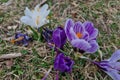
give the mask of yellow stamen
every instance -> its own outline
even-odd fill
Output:
[[[14,44],[15,42],[15,40],[13,38],[10,42]]]
[[[82,34],[78,32],[77,34],[76,32],[76,36],[79,38],[82,38],[83,35]]]
[[[37,16],[36,21],[37,26],[38,25],[40,20],[40,16]]]

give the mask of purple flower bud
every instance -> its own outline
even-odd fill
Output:
[[[63,53],[61,53],[57,55],[54,62],[54,69],[62,72],[71,72],[74,62],[74,61],[69,58],[70,57],[65,57]]]
[[[52,38],[53,42],[55,45],[57,47],[62,49],[64,45],[66,42],[66,35],[64,29],[62,27],[58,27],[53,31]]]

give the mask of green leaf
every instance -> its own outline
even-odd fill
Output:
[[[42,42],[43,41],[43,37],[42,34],[40,34],[40,36],[39,41]],[[42,27],[40,27],[40,33],[43,33],[42,32]]]
[[[2,43],[2,39],[0,37],[0,43]]]
[[[39,39],[39,35],[37,31],[31,27],[28,27],[32,30],[33,34],[33,39],[38,40]]]
[[[20,70],[18,70],[18,74],[20,75],[24,73]]]
[[[29,52],[26,50],[21,50],[22,55],[23,54],[27,54]]]
[[[4,3],[8,2],[8,0],[0,0],[0,2]]]

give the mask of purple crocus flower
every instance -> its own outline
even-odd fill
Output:
[[[54,69],[59,71],[62,72],[71,72],[74,62],[74,61],[69,58],[70,57],[65,57],[63,53],[59,53],[56,57],[54,63]]]
[[[23,44],[25,46],[27,46],[29,42],[31,39],[27,34],[22,34],[24,33],[17,32],[15,35],[15,39],[11,40],[12,43]]]
[[[78,48],[81,50],[86,52],[87,53],[93,53],[97,51],[98,47],[98,43],[96,42],[96,38],[98,34],[98,29],[94,28],[94,26],[92,22],[89,22],[87,21],[83,23],[79,22],[79,21],[75,23],[71,20],[73,19],[68,19],[66,22],[65,27],[65,31],[67,38],[71,43],[73,46],[73,47]]]
[[[100,68],[106,73],[114,80],[120,80],[120,73],[119,75],[120,69],[120,62],[117,61],[120,60],[120,50],[116,50],[118,51],[114,52],[112,56],[110,56],[112,57],[106,60],[104,60],[100,62],[92,62],[95,64]]]
[[[62,49],[64,45],[66,42],[66,35],[64,29],[62,27],[58,27],[53,30],[45,29],[44,28],[43,35],[43,36],[50,46],[51,47],[55,46],[56,47]]]
[[[72,60],[68,57],[64,56],[64,54],[62,53],[57,53],[57,56],[55,57],[54,64],[54,69],[57,70],[56,77],[56,79],[54,80],[59,80],[59,71],[62,72],[68,72],[68,73],[72,71],[72,66],[73,68],[74,61]],[[46,80],[47,77],[51,69],[50,69],[42,79],[42,80]]]
[[[52,36],[52,40],[56,47],[60,48],[61,50],[63,47],[66,42],[66,35],[64,29],[61,27],[57,27],[53,32]]]

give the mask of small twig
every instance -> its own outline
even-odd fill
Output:
[[[53,67],[54,66],[51,66],[47,73],[45,75],[42,79],[42,80],[46,80],[46,79]]]
[[[115,49],[116,51],[118,49],[114,43],[111,43],[112,45]]]
[[[90,62],[94,63],[94,61],[87,57],[81,55],[80,58],[83,59],[84,59]]]
[[[22,56],[22,54],[20,53],[11,53],[9,54],[4,54],[0,56],[0,59],[7,59],[14,58]]]
[[[41,1],[40,5],[44,4],[47,0],[42,0],[42,3]]]
[[[59,51],[63,53],[68,54],[68,53],[57,47],[56,47]]]

